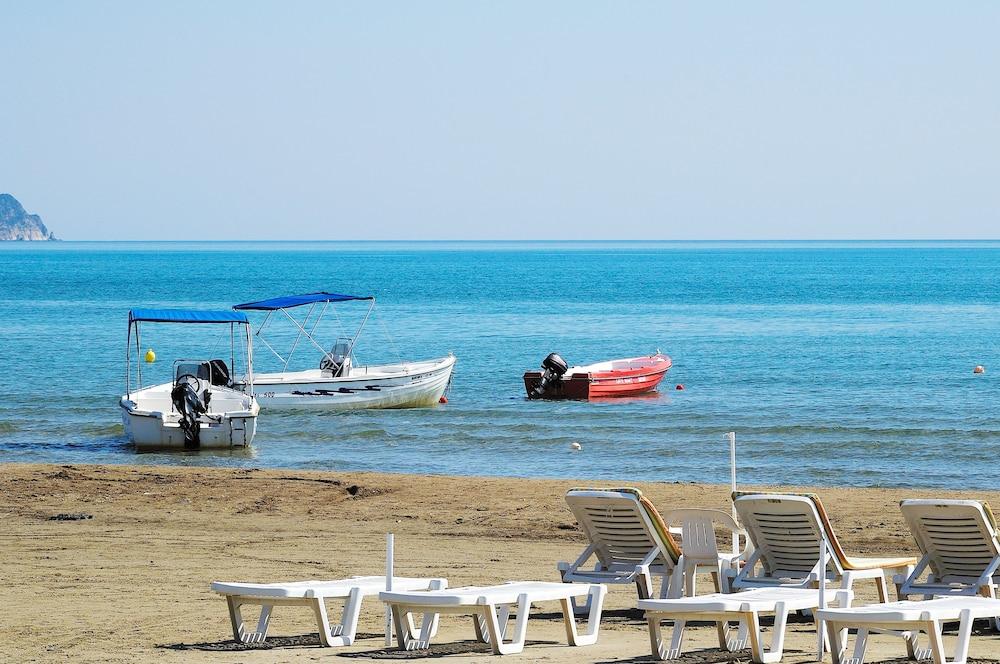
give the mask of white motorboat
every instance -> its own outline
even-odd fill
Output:
[[[376,305],[373,296],[356,296],[322,292],[302,295],[287,296],[235,305],[236,311],[266,311],[267,315],[254,334],[283,364],[282,371],[255,375],[255,395],[264,407],[317,407],[336,410],[372,408],[408,408],[433,406],[440,402],[449,384],[456,359],[453,355],[427,360],[376,365],[360,364],[355,361],[354,352],[355,344]],[[370,305],[354,337],[338,339],[329,350],[317,342],[313,335],[330,304],[351,301],[369,301]],[[295,327],[296,335],[287,356],[281,356],[261,334],[276,311],[283,316]],[[292,355],[303,338],[312,344],[320,353],[318,368],[293,371],[288,370]],[[308,305],[304,320],[298,321],[288,310]]]
[[[260,407],[253,393],[252,338],[248,318],[240,312],[161,309],[135,309],[130,311],[126,353],[126,394],[121,397],[120,406],[126,435],[138,450],[169,449],[224,449],[249,447],[253,439]],[[222,359],[198,360],[176,360],[173,364],[173,381],[142,388],[142,365],[140,335],[140,323],[222,324],[230,326],[230,363]],[[244,339],[246,372],[242,383],[235,384],[231,378],[236,368],[237,330]],[[133,332],[136,357],[135,374],[138,388],[133,390],[131,359]]]

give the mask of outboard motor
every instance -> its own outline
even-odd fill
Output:
[[[196,449],[200,446],[200,428],[199,415],[206,413],[210,394],[206,390],[204,398],[198,393],[197,387],[201,385],[196,377],[187,374],[179,377],[171,391],[171,398],[174,407],[180,415],[179,423],[185,437],[185,448]]]
[[[541,379],[538,384],[531,392],[530,398],[542,397],[552,382],[560,380],[569,368],[567,363],[556,353],[551,353],[541,362],[542,374]]]

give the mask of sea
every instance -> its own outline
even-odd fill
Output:
[[[616,484],[633,480],[726,483],[730,478],[728,432],[735,432],[739,483],[1000,490],[1000,242],[496,242],[0,243],[0,462],[155,464],[561,478]],[[424,409],[351,412],[262,410],[252,450],[220,453],[137,453],[124,437],[118,402],[125,389],[127,316],[131,307],[223,308],[251,300],[320,290],[377,297],[375,312],[358,340],[356,363],[416,360],[454,353],[458,360],[446,404]],[[658,392],[650,397],[592,402],[528,401],[520,377],[554,350],[574,365],[657,352],[669,354],[674,365]],[[141,366],[145,383],[169,381],[174,359],[231,356],[229,329],[146,325],[139,351],[154,350],[157,360]],[[304,342],[287,358],[296,329],[277,316],[264,331],[278,356],[259,340],[254,349],[257,369],[300,368],[316,367],[321,353]],[[356,302],[331,306],[315,330],[323,347],[355,332],[367,308]]]

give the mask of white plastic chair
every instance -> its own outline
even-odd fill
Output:
[[[719,510],[703,509],[675,509],[664,514],[664,520],[668,527],[680,525],[682,555],[678,564],[678,571],[683,578],[685,596],[691,597],[695,595],[696,577],[698,573],[707,571],[711,574],[716,592],[729,592],[729,584],[725,570],[738,570],[740,561],[744,558],[749,542],[746,531],[727,513]],[[716,536],[716,524],[731,533],[731,551],[726,553],[720,552]]]

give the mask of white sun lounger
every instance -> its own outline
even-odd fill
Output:
[[[210,585],[212,590],[226,597],[232,625],[234,639],[242,643],[261,643],[266,639],[272,608],[277,605],[308,606],[315,612],[320,642],[325,646],[350,646],[354,641],[363,598],[385,591],[386,581],[384,576],[365,576],[332,581],[319,581],[315,580],[269,584],[214,582]],[[401,590],[416,590],[439,589],[447,587],[447,580],[440,578],[415,578],[393,577],[392,586]],[[260,605],[261,609],[256,631],[251,632],[246,629],[241,612],[242,605]],[[344,605],[340,625],[330,626],[325,603],[325,599],[344,599]]]
[[[911,659],[933,659],[934,664],[964,664],[967,658],[973,621],[978,618],[995,618],[1000,616],[1000,600],[972,596],[962,597],[953,596],[928,600],[904,601],[849,608],[826,609],[817,611],[818,617],[825,621],[832,647],[833,664],[863,664],[869,631],[875,630],[904,630],[908,654]],[[953,660],[946,660],[942,636],[942,622],[959,622],[957,645]],[[858,630],[853,656],[846,657],[846,630],[855,626]],[[919,631],[925,632],[929,640],[929,648],[918,649],[916,636]]]
[[[391,608],[397,641],[402,650],[428,649],[433,632],[433,623],[439,613],[472,615],[476,636],[480,641],[490,643],[495,654],[509,654],[521,652],[524,648],[526,627],[532,602],[560,601],[569,645],[577,646],[596,643],[606,588],[599,584],[582,584],[535,582],[513,582],[494,586],[457,588],[409,592],[399,591],[383,592],[378,596]],[[586,630],[582,634],[577,631],[571,599],[586,596],[590,609]],[[425,617],[418,635],[412,617],[413,613],[423,613]],[[508,640],[508,620],[512,613],[517,614],[513,633]]]
[[[564,582],[635,584],[640,599],[653,597],[653,577],[661,578],[660,597],[680,596],[682,590],[681,575],[673,574],[680,560],[681,550],[654,506],[636,489],[571,489],[564,498],[588,540],[588,545],[573,563],[560,562],[557,567]],[[597,562],[591,567],[586,566],[592,558]]]
[[[786,621],[790,612],[818,609],[819,605],[819,589],[771,587],[753,589],[731,594],[720,593],[700,596],[669,599],[647,599],[638,601],[638,608],[644,611],[647,619],[653,658],[664,660],[680,658],[686,622],[691,620],[716,622],[720,648],[732,652],[750,647],[753,661],[759,663],[776,663],[782,658]],[[770,648],[764,646],[759,619],[761,613],[773,613],[775,617]],[[852,598],[852,590],[831,590],[828,596],[840,606],[849,606]],[[664,641],[660,625],[663,620],[674,620],[672,637],[668,646]],[[736,621],[740,622],[739,631],[735,634],[729,623]]]
[[[902,500],[900,508],[922,555],[916,567],[908,576],[899,575],[895,580],[900,598],[905,599],[915,595],[925,596],[954,595],[981,595],[995,598],[1000,577],[1000,541],[993,513],[985,502],[970,500],[914,500]],[[921,582],[920,577],[926,572],[928,576]]]
[[[736,590],[763,586],[815,587],[818,579],[824,576],[818,573],[820,537],[825,538],[831,554],[825,576],[845,589],[852,589],[854,581],[861,579],[874,579],[880,601],[888,601],[886,571],[902,570],[909,571],[917,561],[912,557],[864,558],[846,555],[817,496],[810,494],[738,494],[734,495],[734,504],[755,548],[740,572],[726,570],[733,578],[729,586]]]

